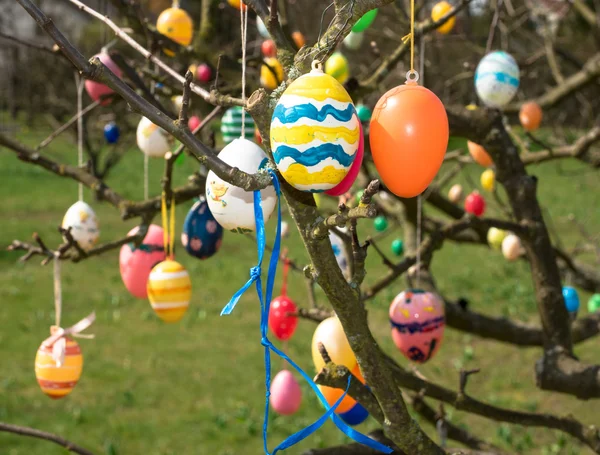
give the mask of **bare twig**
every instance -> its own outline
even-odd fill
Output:
[[[32,428],[14,425],[0,422],[0,431],[14,434],[22,436],[26,436],[45,440],[56,444],[63,447],[70,452],[72,452],[81,455],[94,455],[93,453],[57,435]]]

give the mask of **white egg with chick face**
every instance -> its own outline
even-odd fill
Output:
[[[78,201],[69,208],[65,214],[62,223],[62,228],[67,229],[71,228],[71,234],[84,251],[90,251],[96,244],[100,234],[98,221],[95,213],[91,207],[86,203],[82,201]]]

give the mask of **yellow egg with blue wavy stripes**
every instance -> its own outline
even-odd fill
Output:
[[[176,322],[180,320],[187,310],[191,296],[191,281],[188,272],[182,265],[175,261],[168,259],[154,266],[151,272],[147,284],[148,298],[153,309],[158,316],[165,322]]]
[[[344,84],[349,78],[349,65],[348,61],[344,55],[339,52],[334,52],[331,56],[325,63],[325,72],[329,75],[335,78],[339,83]]]
[[[65,355],[62,364],[58,365],[56,361],[53,357],[53,347],[42,344],[38,349],[35,360],[35,373],[37,381],[42,391],[51,398],[56,399],[62,398],[70,393],[79,381],[82,372],[83,362],[83,357],[79,346],[77,342],[66,336],[66,342]]]
[[[184,9],[177,8],[168,8],[159,15],[156,26],[158,32],[175,42],[183,46],[187,46],[191,43],[193,34],[193,22],[191,18]],[[165,54],[169,56],[174,56],[173,52],[167,49],[164,49]]]
[[[273,113],[270,138],[274,159],[281,174],[288,183],[301,191],[323,192],[339,184],[348,172],[357,154],[360,136],[360,122],[350,96],[339,82],[319,69],[313,69],[311,72],[295,80],[283,93]]]

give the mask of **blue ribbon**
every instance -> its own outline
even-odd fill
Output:
[[[275,172],[271,168],[269,171],[277,196],[277,212],[278,218],[276,236],[269,264],[265,297],[263,299],[262,280],[262,265],[266,242],[264,219],[262,211],[260,190],[254,191],[254,209],[256,225],[258,260],[257,265],[250,269],[250,278],[240,290],[236,292],[229,302],[222,310],[221,315],[227,315],[232,312],[242,295],[255,283],[261,309],[261,343],[264,347],[265,377],[266,396],[263,429],[263,439],[265,455],[273,455],[298,443],[316,431],[329,419],[346,435],[357,442],[387,454],[394,450],[382,444],[355,430],[342,421],[334,412],[345,397],[349,388],[351,377],[349,377],[346,390],[334,405],[330,406],[314,381],[293,361],[283,352],[276,348],[268,338],[268,323],[269,311],[280,252],[281,240],[281,218],[280,185]],[[271,351],[288,362],[306,381],[314,391],[326,410],[322,416],[310,425],[288,437],[271,452],[268,450],[267,439],[271,376]]]

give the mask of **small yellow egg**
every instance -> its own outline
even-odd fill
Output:
[[[433,21],[437,21],[447,14],[453,7],[446,1],[441,1],[434,6],[431,13],[431,17]],[[437,31],[442,34],[447,34],[451,32],[454,27],[456,21],[455,17],[452,17],[441,26],[437,28]]]
[[[281,64],[276,58],[272,57],[264,58],[264,62],[261,68],[261,73],[260,80],[262,86],[270,90],[274,90],[283,81],[284,77],[284,73],[283,68]]]
[[[482,188],[486,190],[491,192],[494,190],[495,184],[495,174],[493,170],[491,169],[487,169],[481,174],[480,181]]]

